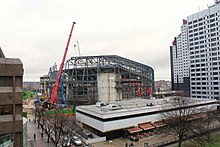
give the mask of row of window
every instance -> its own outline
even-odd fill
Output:
[[[199,27],[203,25],[206,25],[210,23],[212,23],[216,21],[217,22],[218,21],[218,18],[211,19],[210,21],[208,20],[203,22],[197,23],[193,25],[189,25],[189,27],[187,28],[192,29],[193,28]],[[209,26],[209,25],[208,26]]]
[[[203,92],[199,91],[192,91],[192,94],[209,94],[209,92],[201,91]],[[219,92],[212,92],[212,96],[214,94],[215,95],[219,95]]]
[[[213,23],[209,25],[206,25],[208,26],[203,28],[203,27],[189,29],[189,33],[197,32],[199,30],[207,29],[211,28],[211,29],[216,26],[218,26],[218,25],[217,21],[216,23]]]
[[[201,62],[205,61],[213,61],[220,60],[220,57],[214,57],[210,58],[212,57],[209,58],[201,59]],[[190,56],[190,59],[199,59],[202,57],[205,57],[204,53],[202,56],[201,54],[201,57],[199,55],[195,55],[194,57],[194,55]],[[190,60],[192,61],[194,60]],[[210,60],[208,60],[208,59],[209,59]],[[199,61],[198,60],[198,62],[199,62]],[[191,63],[192,63],[193,62],[191,62]]]
[[[209,63],[195,64],[190,65],[191,68],[198,67],[210,66],[214,66],[216,67],[213,67],[213,69],[218,68],[214,65],[217,65],[218,63],[218,62],[214,62],[212,63],[213,64]],[[208,68],[212,69],[211,67]],[[220,68],[220,67],[219,66],[219,68]],[[220,63],[220,62],[219,62],[219,63]]]
[[[191,89],[196,90],[194,89],[203,90],[209,90],[209,87],[202,87],[200,86],[196,87],[192,86]],[[213,90],[219,90],[219,87],[210,87],[212,91]]]
[[[204,52],[204,50],[202,50],[199,52],[200,51],[190,52],[190,56],[193,57],[190,59],[193,59],[194,53],[195,55],[199,56],[199,55],[196,54],[200,54],[201,59],[202,58],[205,57],[207,57],[208,54],[210,58],[210,56],[215,56],[220,55],[220,52],[215,52],[207,54],[203,54]]]
[[[209,85],[210,83],[210,82],[191,82],[192,85]],[[219,85],[219,82],[212,82],[211,81],[211,85]]]
[[[201,40],[203,41],[198,41],[193,43],[189,43],[190,47],[191,46],[202,44],[207,41]],[[204,45],[204,47],[206,46],[210,47],[209,46],[213,47],[211,46],[215,46],[219,45],[219,42],[213,42],[210,44]],[[215,38],[215,40],[216,40],[216,39]]]
[[[201,81],[210,80],[206,77],[201,77],[203,78],[191,78],[192,81],[196,81],[194,80],[198,81],[203,80]],[[213,77],[214,82],[215,80],[219,80],[219,78],[217,77]]]
[[[218,14],[219,13],[215,13],[208,16],[205,16],[201,18],[191,21],[188,22],[188,25],[190,25],[194,23],[200,22],[209,18],[212,18],[216,16],[217,18]]]
[[[191,73],[192,78],[194,76],[205,76],[209,75],[205,72],[201,72],[203,73]],[[211,73],[210,72],[210,74],[211,74]]]

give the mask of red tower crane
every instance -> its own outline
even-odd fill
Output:
[[[62,68],[63,70],[65,60],[69,45],[71,39],[72,33],[75,23],[76,22],[73,22],[69,37],[67,43],[63,57],[62,61],[60,65],[59,72],[58,70],[58,75],[56,81],[56,82],[53,88],[49,102],[51,104],[56,104],[57,102],[57,97],[56,97],[60,83],[60,79],[62,74]]]

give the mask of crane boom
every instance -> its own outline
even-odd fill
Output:
[[[56,81],[56,82],[53,88],[50,100],[50,103],[53,104],[57,103],[57,99],[56,97],[58,90],[60,82],[60,78],[61,78],[62,71],[64,64],[65,60],[69,45],[71,39],[72,33],[74,26],[75,22],[73,22],[69,37],[67,43],[64,54],[62,61],[60,65],[59,72],[58,70],[58,75]]]
[[[81,56],[79,44],[78,40],[77,43],[78,48],[79,56]]]

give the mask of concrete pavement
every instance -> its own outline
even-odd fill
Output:
[[[27,127],[27,147],[54,147],[54,145],[50,140],[50,143],[47,143],[47,136],[45,133],[43,139],[41,136],[41,130],[37,128],[37,124],[34,123],[33,118],[34,117],[30,117],[28,118]],[[36,135],[36,139],[34,139],[34,134]],[[28,120],[30,119],[31,121]]]

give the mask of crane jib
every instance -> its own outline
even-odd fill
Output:
[[[75,23],[76,22],[73,22],[69,37],[67,43],[64,54],[62,61],[60,65],[59,72],[58,70],[58,75],[56,81],[56,82],[53,88],[50,100],[50,103],[53,104],[57,103],[57,99],[56,97],[58,90],[60,82],[60,78],[61,78],[62,71],[64,64],[65,60],[69,45],[71,39],[72,33]]]

